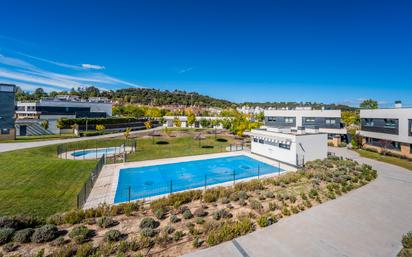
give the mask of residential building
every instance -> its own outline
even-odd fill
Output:
[[[280,162],[299,167],[304,165],[308,161],[312,161],[318,159],[323,159],[327,157],[328,148],[327,141],[327,134],[318,132],[317,130],[313,130],[307,131],[302,128],[296,129],[286,129],[268,128],[266,129],[254,129],[247,134],[251,136],[251,152]]]
[[[16,111],[17,117],[17,135],[49,134],[52,133],[56,134],[60,133],[60,129],[57,126],[57,120],[61,118],[83,118],[87,117],[91,118],[106,117],[112,116],[112,103],[107,98],[97,97],[92,97],[87,100],[81,99],[77,96],[61,95],[52,98],[44,98],[39,101],[33,102],[18,102]],[[43,131],[39,125],[44,120],[48,120],[48,128]]]
[[[16,89],[15,85],[7,84],[0,84],[0,140],[11,140],[15,139],[16,132],[15,131],[15,93]]]
[[[243,107],[239,107],[238,106],[237,111],[244,114],[250,114],[255,115],[260,113],[264,111],[264,109],[258,106],[254,107],[246,106],[241,106]]]
[[[339,145],[342,141],[347,142],[347,131],[341,120],[341,110],[327,110],[323,109],[319,110],[315,110],[309,107],[302,107],[304,108],[289,109],[267,110],[264,111],[265,119],[265,127],[295,129],[302,127],[309,129],[318,129],[320,133],[325,133],[328,135],[328,139],[335,145]]]
[[[410,158],[412,158],[412,108],[402,108],[402,103],[399,101],[395,103],[395,108],[379,109],[365,109],[360,111],[361,125],[361,129],[358,134],[363,137],[363,146],[366,147],[373,148],[379,151],[389,151],[396,154]]]

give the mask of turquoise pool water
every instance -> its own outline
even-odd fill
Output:
[[[86,158],[91,158],[100,157],[104,154],[106,155],[110,155],[119,153],[123,152],[124,149],[119,147],[108,147],[110,148],[96,149],[89,149],[76,151],[71,153],[72,156],[81,158],[85,157]]]
[[[198,188],[211,185],[242,179],[254,177],[283,171],[278,168],[243,155],[238,156],[217,158],[210,159],[159,165],[131,168],[120,169],[118,183],[114,202],[117,203],[146,198],[173,192],[177,192],[189,189]]]

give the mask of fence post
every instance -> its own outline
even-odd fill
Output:
[[[170,180],[170,194],[172,194],[173,190],[172,189],[173,183],[172,185],[172,180]]]
[[[279,176],[281,171],[280,168],[280,162],[278,162],[278,174]]]
[[[260,165],[258,165],[258,171],[257,169],[258,173],[258,180],[260,177]]]
[[[128,201],[130,204],[131,194],[131,186],[129,186],[128,191]]]
[[[235,170],[233,170],[233,185],[235,185]]]
[[[207,185],[207,176],[205,173],[204,187],[205,192],[206,191]]]

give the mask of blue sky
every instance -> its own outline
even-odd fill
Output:
[[[47,90],[60,89],[89,85],[110,89],[130,87],[143,87],[165,89],[184,89],[236,101],[311,101],[357,105],[360,100],[369,97],[379,100],[385,106],[398,99],[412,106],[412,3],[407,1],[334,0],[316,1],[297,0],[247,1],[212,0],[142,1],[17,1],[2,1],[0,12],[0,81],[13,82],[28,90],[41,86]]]

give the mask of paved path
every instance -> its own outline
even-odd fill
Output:
[[[23,149],[36,147],[57,144],[66,143],[79,141],[88,140],[107,138],[111,138],[116,137],[123,136],[123,133],[113,133],[115,134],[110,134],[98,136],[86,137],[75,138],[65,139],[50,140],[44,141],[26,142],[12,143],[0,143],[0,153],[3,152],[18,150]],[[153,129],[133,131],[132,130],[131,135],[141,134],[156,130],[158,130],[162,129],[162,127],[158,127]]]
[[[187,257],[219,256],[260,257],[278,256],[283,257],[293,256],[304,257],[331,257],[335,256],[362,257],[374,256],[391,257],[395,256],[401,248],[401,236],[412,229],[412,172],[397,166],[359,157],[356,153],[345,149],[329,149],[338,155],[352,158],[360,162],[369,164],[378,170],[378,178],[367,185],[336,199],[314,207],[298,214],[284,219],[273,225],[226,243],[187,255]]]

